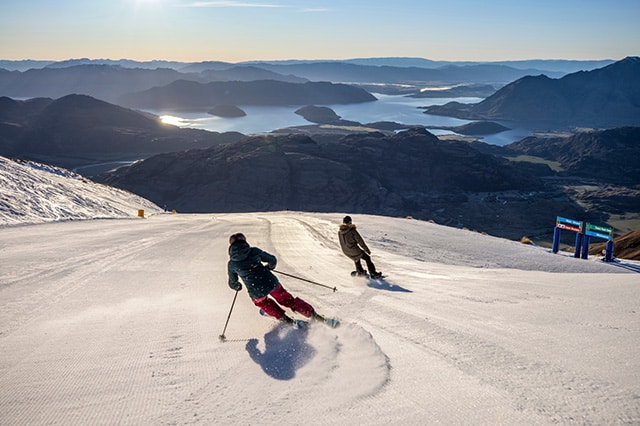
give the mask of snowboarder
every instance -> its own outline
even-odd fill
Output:
[[[361,258],[366,262],[369,275],[372,278],[378,278],[382,277],[382,272],[377,272],[370,256],[371,252],[361,236],[356,229],[356,225],[352,223],[352,218],[349,216],[344,216],[343,222],[340,226],[338,234],[339,240],[343,253],[348,257],[354,261],[357,275],[367,275],[361,263]]]
[[[241,277],[252,301],[263,312],[283,322],[298,326],[298,322],[287,315],[281,305],[308,318],[326,323],[331,326],[324,317],[316,313],[314,308],[307,302],[297,297],[292,296],[279,282],[277,277],[270,271],[276,268],[277,261],[276,257],[256,247],[251,247],[242,233],[235,233],[229,237],[228,286],[237,292],[243,288],[239,280]]]

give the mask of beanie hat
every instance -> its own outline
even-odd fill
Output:
[[[349,216],[345,216],[343,219],[343,223],[346,224],[351,224],[352,222],[352,218]]]
[[[246,241],[246,238],[244,234],[240,233],[234,233],[236,234],[232,234],[229,238],[229,244],[231,245],[238,241]]]

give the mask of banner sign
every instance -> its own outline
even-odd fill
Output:
[[[587,235],[605,239],[610,240],[613,236],[613,229],[609,227],[605,227],[591,224],[587,222],[585,229],[585,235]]]
[[[603,239],[610,240],[611,238],[611,236],[607,234],[604,234],[596,232],[590,230],[586,230],[588,231],[585,231],[585,235],[602,238]]]
[[[564,229],[578,233],[581,233],[582,223],[583,222],[558,216],[557,217],[556,227],[560,229]]]

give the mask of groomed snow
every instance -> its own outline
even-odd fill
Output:
[[[453,424],[457,425],[640,424],[640,279],[638,262],[606,264],[596,259],[586,260],[472,232],[409,219],[351,215],[373,252],[373,260],[389,278],[379,282],[349,276],[353,264],[338,250],[337,229],[343,215],[288,212],[192,215],[163,213],[158,208],[148,217],[105,220],[79,220],[0,227],[0,425],[318,424],[325,425]],[[342,326],[334,330],[317,323],[303,333],[259,315],[244,290],[238,293],[225,333],[226,342],[220,340],[235,294],[226,284],[227,238],[233,232],[244,232],[251,243],[279,257],[278,270],[334,287],[337,292],[280,274],[282,285],[324,314],[341,318]],[[123,199],[106,201],[136,211],[141,200],[126,192]],[[70,196],[50,211],[70,210],[80,197]],[[16,188],[10,195],[17,199],[30,196]],[[14,179],[2,172],[3,182]],[[3,201],[9,192],[2,186]]]

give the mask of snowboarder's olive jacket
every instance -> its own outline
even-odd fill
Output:
[[[274,290],[278,284],[278,279],[270,270],[275,268],[277,261],[276,257],[256,247],[252,247],[245,241],[240,240],[236,242],[229,247],[228,275],[229,281],[228,280],[229,287],[235,290],[240,290],[242,287],[238,279],[240,277],[246,286],[250,297],[253,299],[258,299],[266,296]],[[268,267],[263,264],[263,262],[267,263]]]
[[[355,224],[343,224],[340,225],[338,234],[340,245],[345,255],[355,261],[360,259],[363,253],[370,254],[370,250],[356,229]]]

